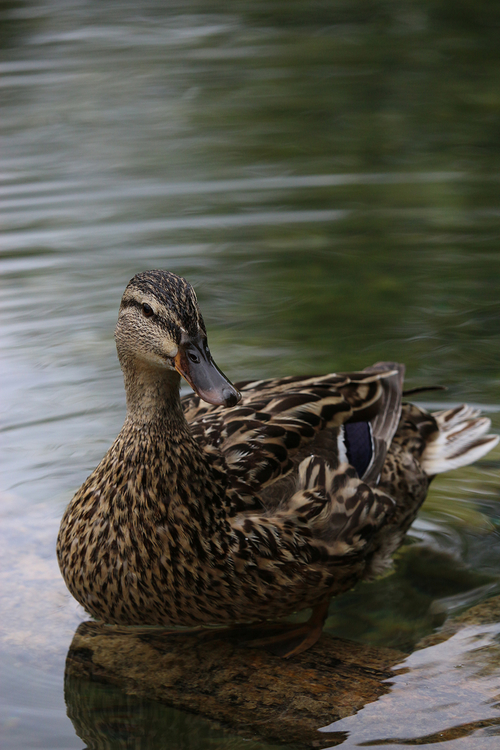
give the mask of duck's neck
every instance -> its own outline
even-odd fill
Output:
[[[138,366],[133,362],[128,362],[123,369],[127,406],[127,420],[138,426],[153,425],[157,423],[170,424],[174,427],[179,427],[186,424],[179,396],[180,376],[176,371],[150,367]]]
[[[123,462],[123,478],[128,487],[131,477],[136,485],[139,466],[146,485],[139,488],[133,498],[134,508],[140,507],[140,516],[143,523],[151,511],[156,515],[168,516],[170,523],[186,524],[187,517],[192,527],[212,538],[225,526],[225,479],[212,463],[192,434],[183,412],[179,394],[180,375],[172,371],[142,368],[138,370],[128,367],[123,368],[127,395],[127,416],[122,429],[110,452],[114,465],[118,454],[118,460]]]

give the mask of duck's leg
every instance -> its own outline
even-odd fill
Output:
[[[247,629],[247,635],[242,638],[242,643],[248,647],[264,649],[283,658],[289,658],[305,651],[315,644],[320,637],[328,612],[330,597],[315,606],[309,619],[304,623],[262,623]],[[259,629],[263,637],[256,636]],[[253,638],[249,632],[254,629]],[[271,630],[274,634],[269,634]]]

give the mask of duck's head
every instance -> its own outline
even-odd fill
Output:
[[[211,404],[233,406],[242,398],[238,391],[218,368],[212,358],[208,347],[206,330],[194,290],[186,280],[170,272],[161,270],[151,270],[136,275],[128,284],[122,298],[115,335],[119,359],[124,370],[164,371],[165,375],[177,371],[201,398]]]

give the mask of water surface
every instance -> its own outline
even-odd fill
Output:
[[[409,386],[442,383],[450,388],[433,407],[465,401],[481,404],[500,429],[499,89],[498,9],[495,3],[391,3],[252,2],[112,3],[12,0],[2,5],[0,21],[3,149],[0,157],[3,236],[0,255],[3,405],[2,528],[2,727],[4,748],[81,748],[62,700],[64,660],[74,629],[85,615],[64,590],[53,555],[58,522],[67,501],[103,455],[124,418],[124,395],[112,335],[122,289],[135,272],[159,266],[186,276],[196,287],[218,365],[233,379],[360,368],[382,359],[406,362]],[[499,561],[499,450],[476,465],[438,479],[397,561],[397,574],[357,589],[333,603],[328,628],[334,633],[411,652],[418,640],[440,626],[446,617],[497,592]],[[221,733],[201,721],[190,733],[184,716],[167,709],[127,704],[139,723],[158,726],[182,749],[222,741]],[[345,724],[350,736],[373,740],[401,736],[395,718],[390,732],[362,712]],[[480,747],[478,735],[445,742],[451,750]],[[128,747],[120,731],[107,747]],[[120,700],[110,690],[109,700],[121,717]],[[481,748],[495,748],[495,737],[484,736]],[[454,725],[452,714],[440,715],[443,728]],[[137,730],[137,748],[151,742]],[[224,743],[244,741],[224,734]]]

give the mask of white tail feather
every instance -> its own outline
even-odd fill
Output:
[[[498,444],[500,439],[499,435],[487,435],[491,425],[491,420],[486,417],[479,417],[480,410],[464,405],[453,409],[433,413],[439,428],[438,432],[431,436],[423,453],[420,462],[423,469],[430,476],[464,466],[474,462],[482,457]]]

